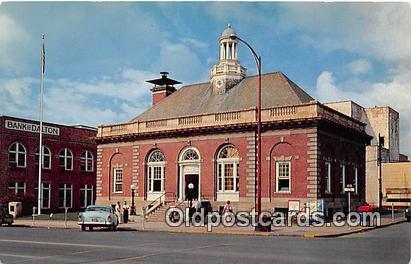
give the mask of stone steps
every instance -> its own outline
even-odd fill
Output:
[[[146,217],[146,221],[149,222],[164,222],[165,220],[165,215],[167,211],[170,207],[170,205],[166,204],[161,206],[160,206],[148,215]],[[185,204],[182,204],[177,207],[183,210],[184,210],[185,206],[186,208]]]

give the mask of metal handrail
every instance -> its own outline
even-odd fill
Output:
[[[172,199],[175,199],[176,195],[174,192],[165,192],[162,194],[157,198],[149,204],[148,205],[144,207],[144,212],[145,212],[144,216],[148,215],[148,214],[160,205],[161,205],[165,202],[164,201],[162,201],[163,196],[165,199],[167,194],[172,194]],[[158,204],[159,205],[155,206],[157,202]],[[152,208],[154,209],[151,209]]]

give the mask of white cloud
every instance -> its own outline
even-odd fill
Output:
[[[353,61],[348,64],[347,67],[353,74],[362,74],[370,72],[372,68],[372,63],[365,59],[359,59],[354,61]]]
[[[28,116],[33,113],[34,109],[31,103],[33,99],[32,90],[34,89],[30,88],[37,83],[35,79],[28,77],[17,79],[0,79],[0,109],[7,113],[18,113],[22,116]],[[39,91],[39,86],[37,86],[37,91]]]
[[[19,73],[23,71],[24,51],[25,50],[20,48],[29,42],[30,38],[27,32],[22,28],[10,17],[0,12],[0,70],[8,73]]]
[[[170,72],[170,77],[176,79],[185,83],[200,82],[208,79],[209,74],[209,70],[206,65],[201,62],[196,52],[192,51],[188,46],[181,43],[172,43],[168,41],[164,41],[161,47],[160,53],[157,61],[153,62],[152,69],[156,69],[160,71],[166,71]]]
[[[344,87],[337,85],[331,72],[325,71],[322,72],[317,79],[316,92],[317,97],[320,101],[325,102],[344,100],[352,100],[359,103],[365,107],[380,106],[389,106],[400,113],[400,151],[410,156],[411,156],[411,111],[409,107],[411,100],[411,66],[403,65],[392,70],[393,75],[387,82],[378,82],[370,84],[370,86],[356,91],[349,91]]]
[[[208,48],[209,44],[196,39],[190,38],[183,38],[181,41],[186,44],[193,46],[194,48],[198,48],[203,49]]]
[[[369,55],[381,60],[404,62],[411,60],[411,6],[406,3],[368,3],[342,4],[334,3],[330,4],[326,3],[308,4],[288,4],[283,6],[283,9],[280,27],[288,29],[296,29],[303,33],[301,39],[306,43],[325,51],[331,51],[340,49]]]
[[[151,85],[144,81],[150,79],[157,77],[157,74],[153,74],[149,72],[132,69],[123,69],[120,74],[112,76],[104,76],[95,80],[84,82],[79,82],[66,79],[47,79],[45,83],[44,109],[44,116],[46,121],[70,124],[77,124],[96,125],[104,123],[110,123],[130,120],[138,114],[148,108],[151,104],[150,89]],[[0,79],[0,111],[6,114],[37,119],[38,115],[39,81],[32,78],[21,78],[17,79],[6,80]]]

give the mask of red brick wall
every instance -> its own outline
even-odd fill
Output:
[[[305,198],[307,193],[307,137],[305,133],[303,134],[294,134],[278,136],[265,136],[262,141],[263,145],[262,150],[263,151],[262,170],[263,179],[262,184],[262,196],[272,198]],[[279,156],[291,157],[291,193],[280,193],[276,192],[276,178],[275,157],[281,157]],[[268,156],[270,160],[266,160]]]
[[[58,208],[58,191],[59,185],[64,183],[73,184],[73,209],[78,209],[80,206],[80,184],[89,184],[93,185],[95,191],[96,181],[96,146],[92,139],[96,135],[96,131],[52,124],[46,124],[46,125],[60,128],[60,136],[43,135],[43,144],[51,150],[51,169],[42,169],[42,182],[51,182],[51,197],[50,206],[52,210]],[[26,195],[35,196],[35,186],[38,179],[38,168],[35,164],[35,152],[39,145],[39,134],[30,132],[19,131],[6,129],[4,125],[5,120],[13,120],[30,123],[36,122],[8,117],[0,117],[0,195],[5,195],[8,191],[9,182],[26,182]],[[10,168],[8,163],[9,157],[8,149],[13,142],[22,143],[26,149],[26,168]],[[59,153],[62,148],[67,148],[72,151],[74,158],[72,171],[65,171],[59,167]],[[80,171],[80,155],[84,150],[89,150],[93,154],[94,160],[94,168],[93,172],[84,172]]]
[[[334,135],[330,136],[304,129],[297,130],[289,129],[290,130],[273,131],[263,134],[262,143],[262,198],[268,198],[271,203],[280,200],[285,201],[291,199],[307,199],[309,181],[308,180],[310,166],[308,162],[308,144],[316,141],[309,142],[308,134],[317,133],[318,138],[319,154],[314,165],[318,166],[318,197],[329,197],[324,192],[324,162],[323,157],[330,156],[328,146],[333,146],[335,159],[338,161],[343,159],[343,152],[347,160],[347,183],[351,182],[353,162],[359,166],[359,176],[360,196],[364,196],[364,155],[365,147],[356,141],[349,141],[345,138]],[[146,168],[145,161],[151,150],[158,148],[164,153],[166,159],[165,176],[165,191],[178,195],[179,165],[178,161],[181,151],[188,146],[198,149],[201,159],[201,194],[214,199],[216,192],[216,165],[215,158],[220,147],[227,143],[232,144],[237,148],[240,156],[240,185],[239,196],[251,198],[252,194],[247,196],[250,175],[249,162],[250,150],[250,139],[254,136],[249,133],[237,134],[226,134],[180,138],[157,139],[106,145],[101,145],[103,155],[102,166],[102,191],[99,197],[108,197],[108,185],[107,168],[108,160],[118,147],[119,152],[113,162],[132,164],[133,160],[133,144],[138,147],[138,159],[136,171],[138,175],[138,189],[137,193],[139,197],[145,197]],[[291,193],[277,193],[275,184],[276,180],[275,165],[275,158],[282,157],[291,158]],[[110,197],[127,198],[131,196],[129,188],[131,184],[132,170],[129,165],[124,181],[126,192],[122,195],[111,194]],[[339,185],[339,171],[333,174],[334,179],[332,181],[336,189]],[[334,194],[336,198],[344,197],[339,192]]]
[[[321,155],[319,163],[321,169],[320,180],[322,188],[321,189],[321,197],[334,199],[337,198],[346,198],[346,194],[342,194],[342,186],[341,182],[342,176],[342,171],[340,167],[343,161],[346,165],[346,184],[351,184],[354,178],[354,173],[353,171],[354,167],[358,167],[358,186],[359,194],[357,195],[353,194],[353,198],[358,198],[359,200],[363,200],[365,196],[365,146],[355,142],[342,139],[343,138],[338,138],[325,134],[320,134],[319,139],[321,146]],[[325,193],[325,163],[326,159],[332,159],[332,194]]]
[[[164,90],[163,91],[159,91],[152,94],[152,105],[154,105],[165,99],[165,98],[171,94],[172,94],[172,92]]]
[[[263,136],[262,161],[262,196],[274,198],[279,197],[305,197],[306,193],[306,189],[307,165],[306,161],[307,153],[306,145],[307,139],[305,134],[296,134],[284,136]],[[191,146],[199,150],[201,158],[201,194],[208,197],[215,197],[216,179],[216,166],[215,157],[220,147],[228,143],[234,145],[238,150],[240,157],[240,186],[239,193],[240,197],[246,197],[247,188],[246,190],[248,170],[247,169],[248,153],[246,136],[242,137],[231,137],[228,135],[221,135],[221,138],[200,138],[191,140]],[[176,196],[178,192],[179,165],[178,161],[181,151],[188,146],[188,139],[184,139],[173,142],[165,142],[152,140],[139,143],[135,142],[139,147],[139,154],[138,173],[139,177],[138,190],[138,196],[144,196],[145,191],[146,173],[146,169],[145,162],[147,157],[152,150],[158,148],[164,153],[166,159],[165,178],[165,192],[174,192]],[[274,160],[267,161],[267,157],[281,156],[281,155],[293,157],[292,161],[291,194],[281,194],[275,193],[275,166]],[[110,147],[103,147],[103,163],[102,175],[103,189],[100,196],[104,197],[108,197],[108,182],[106,165],[110,157],[115,153],[116,146]],[[118,149],[121,154],[117,154],[117,159],[119,163],[132,163],[132,146],[130,142],[129,146],[121,146],[119,143]],[[131,173],[127,173],[127,189],[131,183]],[[282,138],[285,143],[280,143]],[[127,191],[125,195],[131,195]],[[114,197],[118,195],[113,194]]]

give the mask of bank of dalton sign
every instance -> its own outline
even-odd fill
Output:
[[[10,120],[5,120],[5,128],[7,129],[23,131],[28,132],[39,133],[40,127],[39,125],[30,123],[16,121]],[[43,134],[53,135],[54,136],[59,136],[60,132],[60,130],[58,127],[54,127],[46,126],[43,125],[42,129]]]

